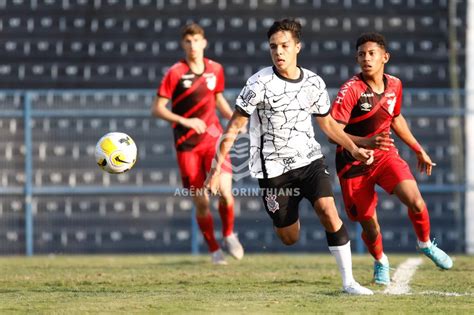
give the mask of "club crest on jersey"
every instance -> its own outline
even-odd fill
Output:
[[[210,75],[205,75],[206,85],[207,83],[207,88],[211,91],[213,91],[215,89],[217,80],[215,75],[213,74],[208,74]]]
[[[364,111],[370,111],[372,107],[372,105],[370,103],[366,102],[365,103],[361,103],[360,106],[361,110]]]
[[[268,210],[273,213],[275,213],[278,209],[279,211],[279,204],[276,200],[277,196],[272,194],[270,194],[266,196],[265,199],[267,203]]]

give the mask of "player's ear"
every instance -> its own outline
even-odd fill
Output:
[[[203,41],[203,47],[204,49],[208,47],[207,46],[208,42],[206,38],[204,38]]]
[[[389,52],[385,52],[384,56],[383,61],[384,64],[388,63],[388,62],[390,58],[390,54]]]
[[[301,42],[297,42],[296,45],[296,49],[298,54],[300,51],[302,46]]]

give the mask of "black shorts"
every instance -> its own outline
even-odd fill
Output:
[[[314,161],[308,165],[297,169],[291,170],[277,177],[266,179],[259,179],[259,185],[262,190],[265,209],[273,221],[274,226],[281,228],[294,224],[299,219],[298,208],[299,204],[303,197],[308,199],[313,206],[315,201],[323,197],[334,197],[331,184],[329,172],[323,158]]]

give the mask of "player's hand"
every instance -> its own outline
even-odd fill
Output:
[[[418,161],[417,168],[421,173],[425,172],[429,176],[431,175],[433,166],[436,166],[436,163],[433,163],[431,159],[427,153],[422,149],[419,153],[416,154],[417,156]]]
[[[202,134],[206,131],[207,127],[206,123],[202,120],[198,118],[181,118],[179,122],[181,125],[187,128],[192,129],[198,134]]]
[[[388,151],[390,148],[394,146],[394,139],[390,138],[391,132],[382,132],[380,133],[375,135],[367,139],[367,142],[366,147],[370,149],[379,149],[384,151]]]
[[[368,165],[372,164],[374,160],[374,151],[372,150],[361,148],[359,147],[351,153],[353,157],[357,160],[362,162]]]
[[[211,168],[209,173],[205,181],[204,186],[205,190],[212,195],[217,195],[219,191],[219,185],[220,181],[219,179],[220,171],[219,171],[215,168]]]

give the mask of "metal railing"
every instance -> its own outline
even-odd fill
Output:
[[[147,90],[97,90],[45,91],[39,90],[29,91],[14,90],[10,91],[0,91],[0,118],[23,118],[24,148],[24,170],[25,178],[23,187],[0,187],[0,195],[22,195],[25,203],[25,242],[26,256],[34,255],[34,224],[32,208],[32,201],[35,196],[78,195],[85,195],[98,194],[103,195],[126,194],[169,194],[175,192],[175,187],[163,185],[146,185],[142,186],[130,185],[125,185],[104,187],[99,185],[87,186],[35,186],[34,181],[35,168],[33,152],[34,144],[34,129],[32,123],[35,118],[53,118],[66,117],[75,118],[110,117],[125,118],[129,117],[146,118],[150,117],[150,103],[136,108],[126,108],[119,106],[112,108],[90,108],[86,106],[82,108],[63,108],[38,106],[36,102],[39,97],[60,96],[65,94],[76,95],[90,95],[121,96],[131,93],[142,96],[149,100],[154,97],[153,93]],[[403,110],[404,115],[408,117],[428,116],[433,117],[461,117],[466,113],[462,110],[453,111],[447,106],[417,108],[416,104],[412,106],[405,106]],[[463,181],[449,184],[420,185],[420,189],[424,192],[439,193],[453,193],[464,194],[466,188]],[[198,252],[198,230],[194,219],[191,219],[191,246],[193,254]],[[441,89],[433,90],[425,89],[423,93],[430,93],[448,95],[450,90]],[[234,99],[239,90],[227,90],[226,95],[230,101]],[[15,104],[12,109],[8,100],[8,96],[14,96]],[[404,92],[414,95],[422,90],[408,90]],[[362,243],[358,242],[356,246],[358,252],[363,250]],[[96,166],[91,163],[91,168]],[[339,191],[337,186],[334,190]],[[98,134],[97,139],[102,135]]]

